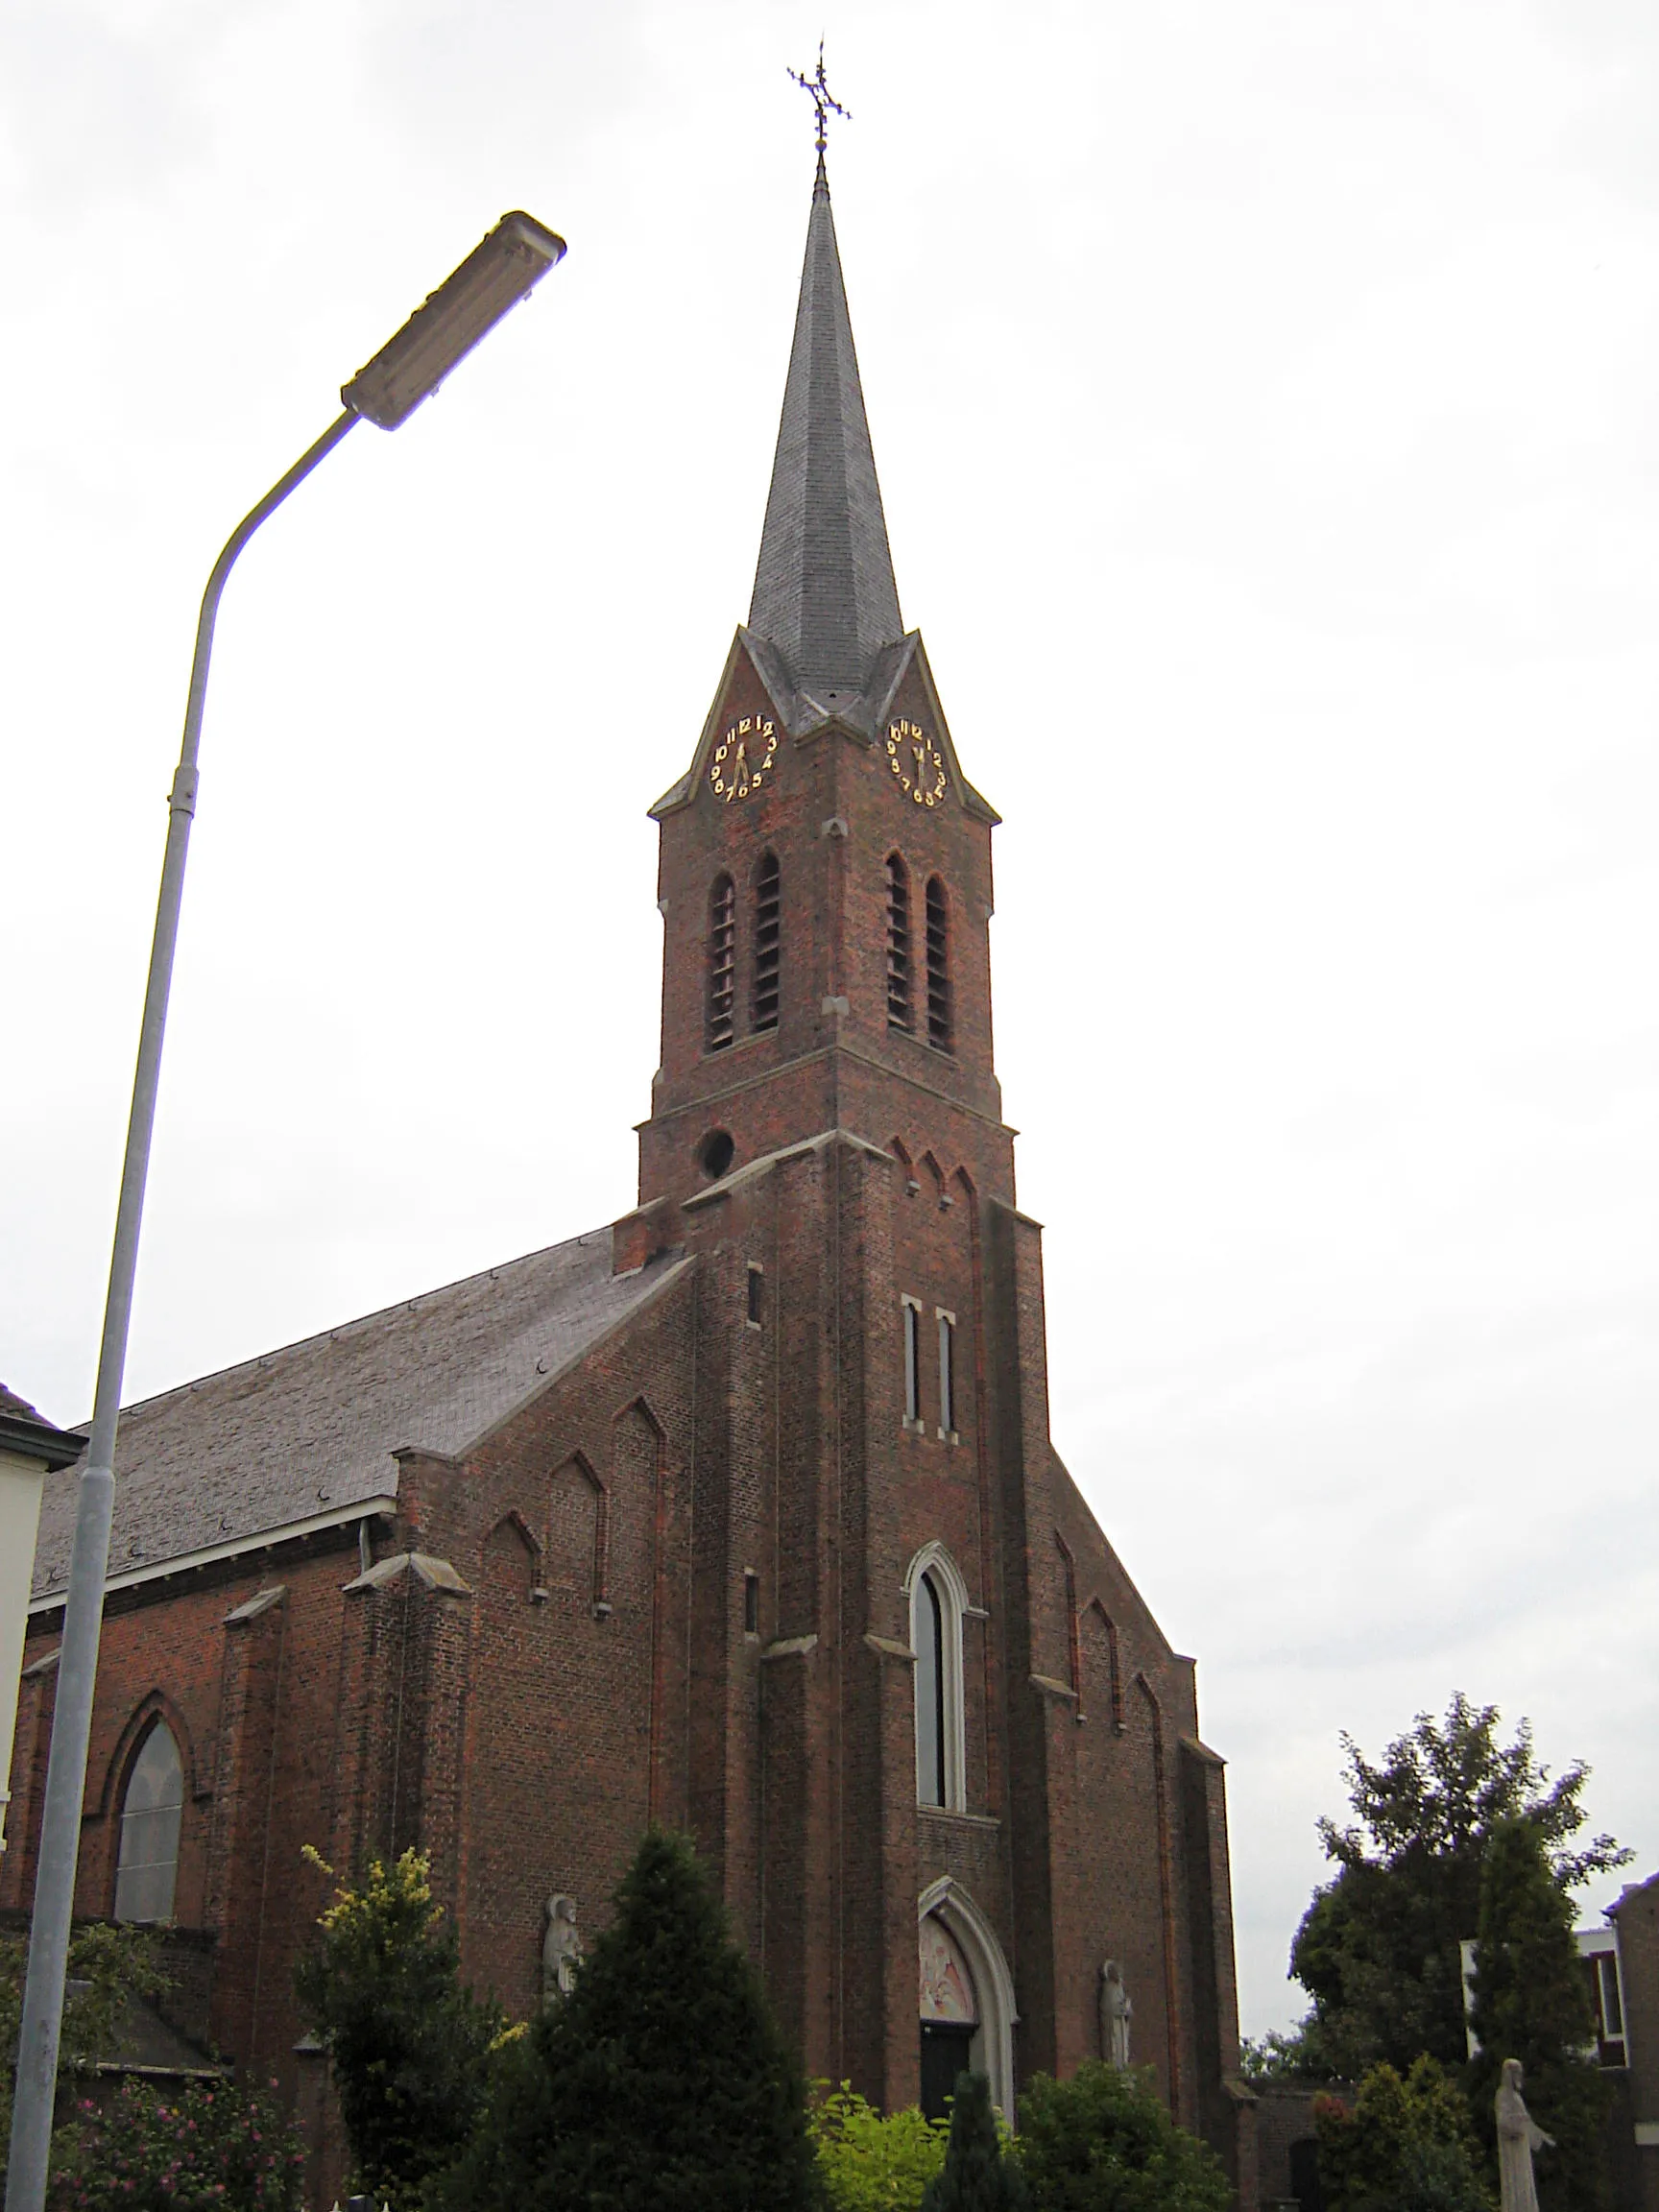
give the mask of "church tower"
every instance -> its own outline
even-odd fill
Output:
[[[685,776],[657,803],[665,942],[661,1064],[640,1139],[639,1212],[616,1228],[619,1266],[680,1250],[700,1262],[688,1816],[811,2076],[852,2081],[889,2110],[918,2099],[936,2110],[964,2064],[985,2070],[1005,2111],[1021,2078],[1113,2050],[1107,2008],[1130,1991],[1139,2060],[1153,2062],[1177,2117],[1207,2133],[1238,2173],[1237,2042],[1220,1762],[1198,1743],[1191,1663],[1171,1653],[1048,1442],[1040,1229],[1015,1209],[1013,1151],[994,1066],[989,946],[994,811],[964,775],[919,634],[902,618],[822,157],[753,595]]]

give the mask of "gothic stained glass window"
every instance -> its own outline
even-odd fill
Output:
[[[166,1723],[157,1721],[148,1734],[130,1773],[122,1806],[114,1915],[119,1921],[152,1924],[169,1922],[173,1918],[183,1789],[182,1766],[177,1743]]]

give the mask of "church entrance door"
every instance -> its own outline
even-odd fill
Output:
[[[974,2044],[979,2031],[979,2009],[971,1970],[952,1936],[936,1915],[928,1914],[919,1922],[921,2071],[921,2106],[927,2119],[944,2119],[959,2075],[974,2068]]]
[[[971,2070],[974,2028],[968,2025],[924,2021],[921,2025],[921,2108],[928,2120],[949,2119],[949,2100],[954,2096],[958,2075]]]

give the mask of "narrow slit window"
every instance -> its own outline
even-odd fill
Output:
[[[747,1318],[750,1323],[757,1327],[762,1324],[764,1317],[764,1272],[757,1264],[750,1263],[747,1270]]]
[[[717,877],[709,895],[707,956],[706,1046],[711,1051],[731,1046],[734,1034],[734,986],[735,886],[730,874]]]
[[[173,1920],[183,1790],[182,1766],[176,1739],[164,1721],[157,1721],[147,1736],[130,1773],[122,1805],[114,1911],[117,1921],[155,1925]]]
[[[759,1575],[752,1571],[746,1571],[744,1575],[743,1605],[744,1609],[744,1632],[750,1635],[757,1635],[759,1630]]]
[[[908,1032],[913,1029],[912,977],[909,883],[903,859],[896,852],[887,858],[888,946],[887,950],[887,1016],[889,1025]]]
[[[948,903],[943,884],[937,877],[928,879],[926,891],[926,945],[927,998],[927,1041],[930,1046],[946,1053],[953,1050],[953,1030],[950,960]]]
[[[902,1302],[904,1393],[904,1419],[907,1424],[914,1426],[920,1422],[920,1332],[921,1310],[916,1301],[906,1298]]]
[[[781,871],[776,855],[768,852],[761,857],[754,876],[754,926],[750,1031],[758,1033],[777,1029],[779,1018],[781,952]]]
[[[942,1435],[949,1437],[956,1431],[954,1381],[954,1317],[942,1310],[937,1313],[938,1329],[940,1428]]]

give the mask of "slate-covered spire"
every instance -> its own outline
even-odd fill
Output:
[[[862,692],[878,649],[899,640],[903,633],[851,326],[822,152],[811,204],[797,320],[748,627],[778,647],[797,686],[818,696]]]

